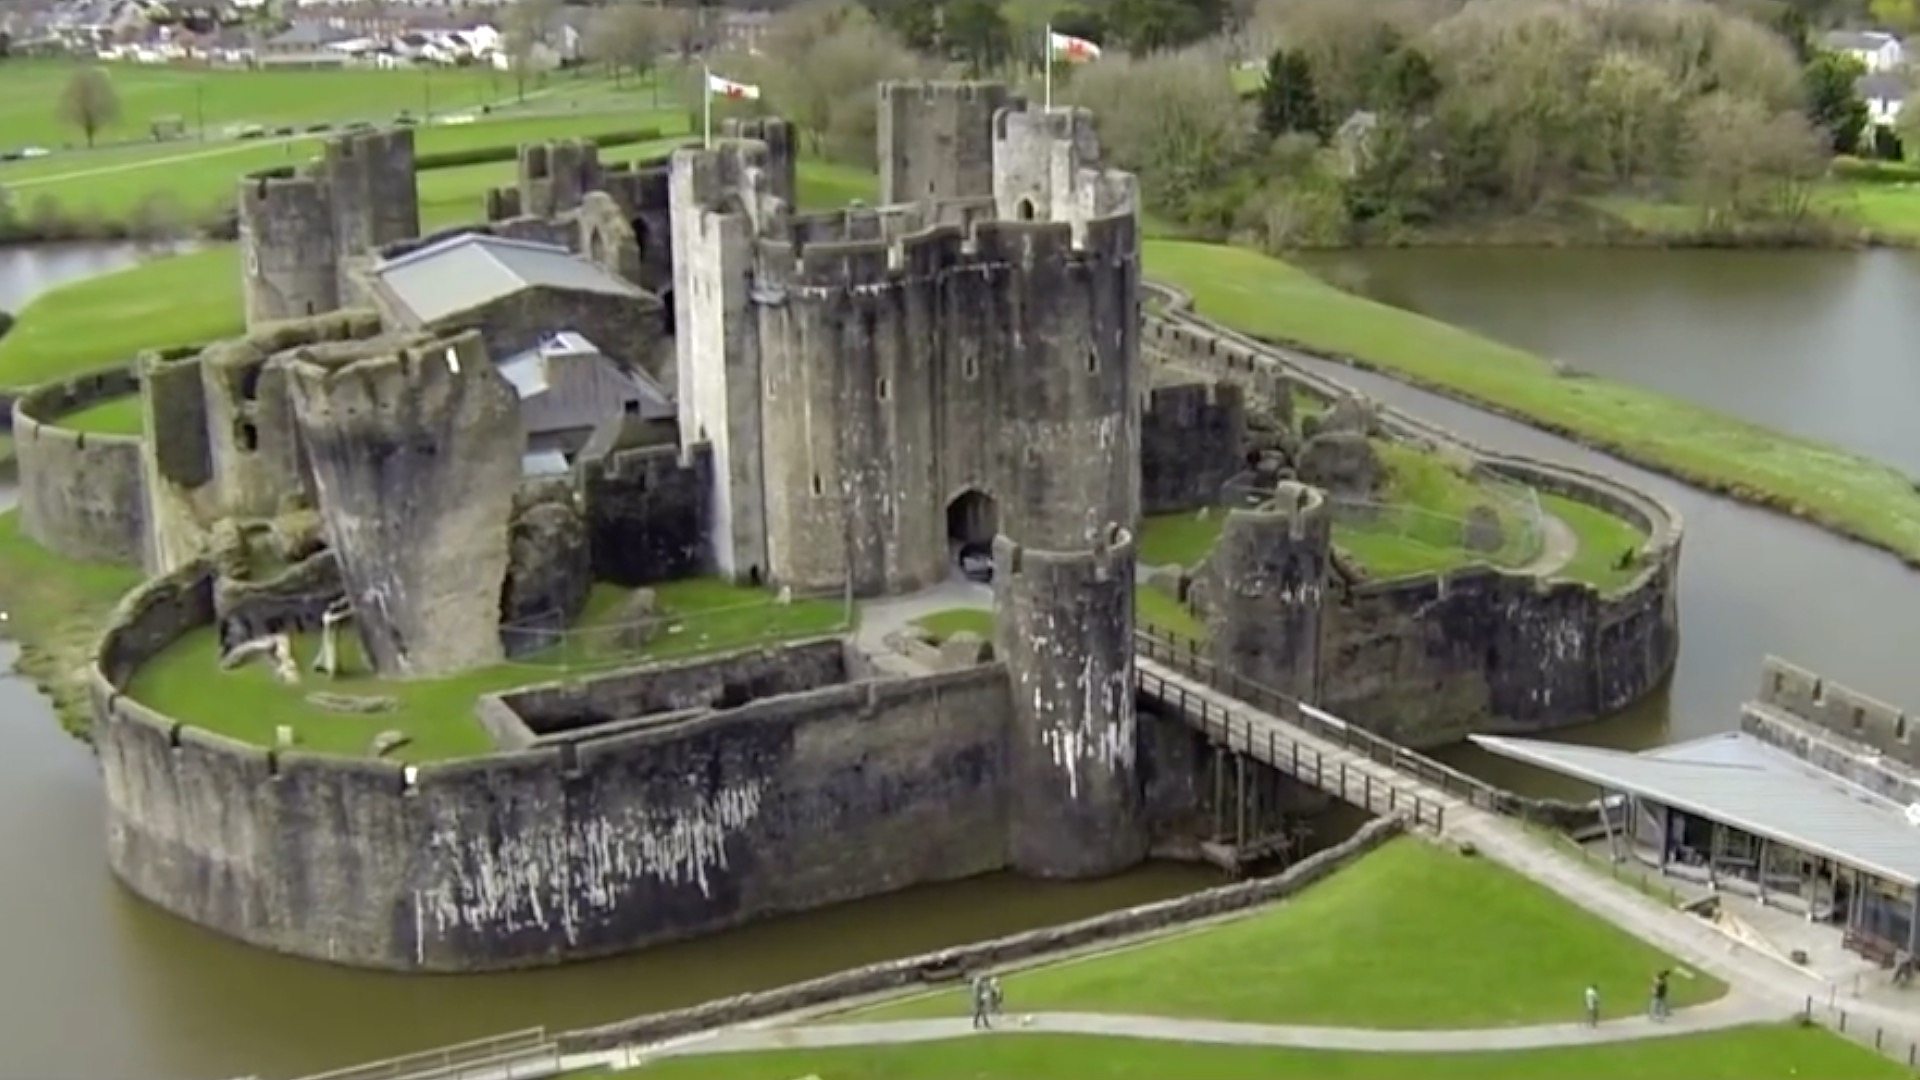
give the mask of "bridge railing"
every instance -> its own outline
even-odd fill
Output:
[[[558,1045],[542,1026],[451,1045],[308,1076],[301,1080],[516,1080],[557,1075],[561,1062]]]
[[[1155,630],[1136,629],[1135,640],[1138,654],[1166,665],[1210,687],[1278,717],[1314,735],[1409,775],[1475,806],[1497,813],[1510,814],[1517,812],[1516,798],[1509,792],[1343,720],[1260,683],[1222,668],[1205,655],[1203,642]]]
[[[1347,759],[1328,760],[1318,749],[1266,726],[1256,730],[1251,721],[1201,696],[1190,693],[1185,686],[1149,672],[1136,670],[1136,686],[1179,710],[1208,737],[1226,748],[1263,761],[1274,767],[1371,814],[1385,815],[1405,813],[1414,825],[1428,827],[1439,833],[1444,828],[1444,807],[1411,788],[1375,778],[1371,772],[1348,768]]]

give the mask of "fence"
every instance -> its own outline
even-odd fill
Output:
[[[1911,1069],[1920,1069],[1920,1040],[1908,1029],[1892,1028],[1861,1015],[1856,1015],[1834,1001],[1821,1002],[1809,994],[1806,998],[1800,1017],[1801,1022],[1818,1025],[1894,1060],[1903,1062]]]
[[[855,609],[842,591],[812,595],[783,595],[778,598],[623,616],[618,610],[606,610],[607,600],[595,597],[573,625],[562,625],[559,617],[525,620],[504,625],[501,633],[511,663],[562,673],[603,669],[642,659],[665,659],[845,632],[855,625]]]
[[[1507,814],[1517,813],[1519,801],[1509,792],[1315,708],[1253,680],[1225,670],[1205,657],[1200,641],[1156,630],[1136,629],[1135,640],[1138,654],[1165,664],[1198,681],[1303,729],[1308,733],[1404,773],[1482,809]]]
[[[558,1075],[562,1064],[559,1046],[541,1026],[308,1076],[300,1080],[527,1080]]]

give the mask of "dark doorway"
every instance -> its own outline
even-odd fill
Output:
[[[990,580],[992,575],[992,540],[998,529],[997,505],[991,497],[975,489],[967,489],[953,499],[947,507],[947,529],[949,544],[958,567],[966,577],[979,581]]]

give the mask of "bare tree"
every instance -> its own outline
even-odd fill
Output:
[[[560,4],[559,0],[518,0],[508,8],[504,18],[503,47],[516,82],[516,98],[524,103],[528,76],[538,59],[541,48],[545,45]]]
[[[741,61],[765,91],[775,109],[801,129],[811,152],[849,161],[872,162],[877,121],[876,82],[918,74],[924,63],[860,6],[839,0],[811,0],[781,13],[770,27],[760,55]]]
[[[653,70],[667,41],[667,11],[630,0],[598,10],[590,24],[585,44],[589,57],[606,65],[617,86],[624,69],[643,79]]]
[[[1689,111],[1687,135],[1687,175],[1709,228],[1722,228],[1755,219],[1796,225],[1810,210],[1813,186],[1827,166],[1819,135],[1799,111],[1769,112],[1764,105],[1751,99],[1717,92],[1701,98]]]
[[[1152,54],[1144,57],[1115,56],[1077,71],[1061,96],[1094,109],[1103,146],[1119,164],[1138,172],[1148,202],[1184,217],[1192,216],[1195,200],[1220,186],[1234,168],[1245,161],[1253,145],[1255,127],[1254,106],[1242,100],[1232,85],[1229,70],[1219,50],[1199,45],[1177,52]]]
[[[89,147],[93,146],[97,132],[117,120],[120,114],[120,105],[116,93],[106,72],[99,68],[86,68],[74,72],[64,89],[58,103],[58,115],[61,120],[81,129]]]

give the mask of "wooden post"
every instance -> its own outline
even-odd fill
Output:
[[[1224,808],[1225,786],[1224,767],[1222,759],[1223,751],[1215,746],[1213,760],[1214,786],[1214,826],[1213,833],[1216,838],[1224,833]]]
[[[1708,881],[1710,889],[1717,890],[1717,867],[1722,829],[1722,825],[1717,820],[1710,822],[1708,868]]]
[[[1665,875],[1668,865],[1672,831],[1671,827],[1672,809],[1663,802],[1660,806],[1660,830],[1658,864],[1661,874]]]
[[[1756,878],[1758,904],[1764,908],[1767,904],[1767,887],[1766,882],[1768,861],[1770,849],[1770,841],[1762,835],[1759,839],[1759,851]]]
[[[1913,902],[1910,907],[1910,913],[1908,935],[1906,951],[1910,959],[1920,948],[1920,888],[1915,888]]]
[[[1236,848],[1244,848],[1246,841],[1248,794],[1246,779],[1246,755],[1241,755],[1236,758],[1237,815],[1236,824]]]

